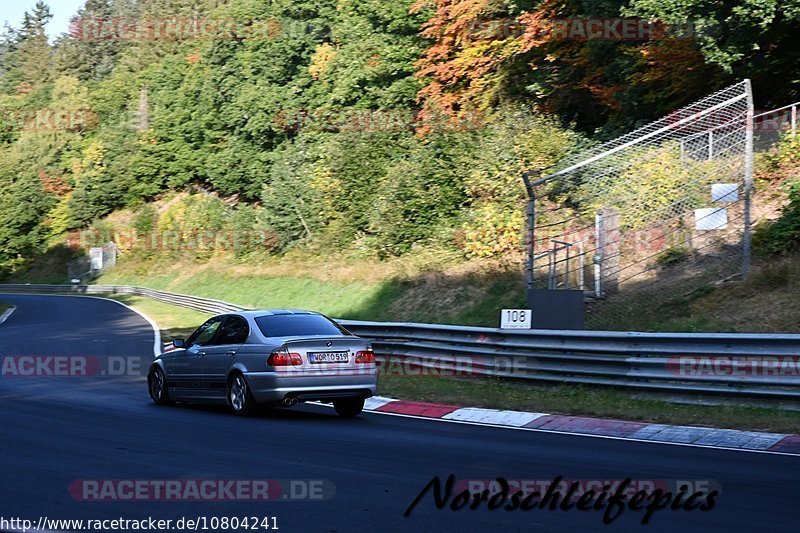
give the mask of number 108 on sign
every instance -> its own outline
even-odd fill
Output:
[[[531,329],[531,318],[532,312],[528,309],[503,309],[501,312],[501,316],[500,325],[501,329]]]

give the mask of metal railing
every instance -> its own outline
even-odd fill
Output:
[[[674,394],[713,394],[731,397],[771,399],[800,399],[800,335],[776,334],[710,334],[535,330],[514,330],[429,324],[375,322],[338,320],[355,334],[372,340],[376,354],[385,362],[394,360],[429,371],[431,375],[468,375],[533,381],[613,386],[652,392],[668,392]],[[123,294],[141,296],[174,305],[209,313],[235,312],[249,308],[222,301],[131,286],[85,285],[0,285],[0,292],[28,293]]]
[[[372,339],[376,354],[385,358],[399,358],[435,372],[499,377],[534,381],[614,386],[672,393],[703,393],[760,398],[800,398],[800,376],[797,364],[800,358],[800,335],[742,334],[701,334],[534,330],[519,331],[445,325],[341,321],[344,326],[357,335]],[[774,370],[776,375],[752,375],[753,367],[769,373]],[[791,363],[792,371],[785,371]]]
[[[215,314],[245,310],[247,308],[228,303],[223,301],[156,290],[143,287],[116,285],[62,285],[30,284],[2,284],[0,288],[0,292],[11,293],[42,293],[79,294],[116,294],[146,297],[154,300],[206,313]]]

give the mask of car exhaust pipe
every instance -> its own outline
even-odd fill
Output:
[[[282,405],[285,407],[291,407],[296,406],[298,402],[297,398],[291,397],[287,397],[282,401]]]

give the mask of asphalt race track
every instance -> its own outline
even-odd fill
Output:
[[[800,457],[709,449],[504,429],[367,413],[354,420],[341,419],[328,407],[310,405],[288,410],[275,410],[250,419],[233,417],[221,407],[157,407],[148,399],[143,368],[126,366],[128,361],[151,360],[155,333],[143,318],[118,303],[93,298],[62,296],[2,295],[19,308],[0,328],[0,356],[17,364],[25,356],[86,356],[90,375],[64,377],[44,375],[22,376],[4,362],[0,385],[0,516],[37,520],[41,516],[64,519],[172,519],[206,517],[275,517],[280,531],[348,532],[353,531],[631,531],[797,531],[800,520]],[[429,493],[407,519],[402,514],[432,477],[452,474],[461,479],[550,479],[557,475],[580,480],[712,480],[722,488],[715,507],[708,511],[658,510],[645,527],[640,524],[644,512],[627,510],[608,527],[602,523],[602,511],[496,510],[437,510]],[[188,480],[323,480],[335,487],[335,495],[323,501],[79,501],[68,489],[78,480]]]

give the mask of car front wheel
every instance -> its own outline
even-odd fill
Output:
[[[348,399],[337,400],[333,402],[335,411],[341,416],[347,418],[353,418],[358,416],[362,412],[365,401],[363,398],[346,398]]]
[[[169,396],[168,386],[165,375],[160,367],[156,366],[148,373],[148,388],[149,394],[154,403],[158,405],[169,405],[173,403]]]
[[[236,374],[230,379],[228,389],[228,403],[234,414],[244,416],[252,414],[255,410],[256,405],[244,376],[240,374]]]

